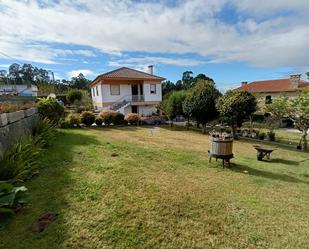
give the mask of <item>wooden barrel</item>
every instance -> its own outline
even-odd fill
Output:
[[[221,155],[223,156],[228,155],[232,155],[233,153],[233,139],[230,139],[224,140],[216,138],[210,137],[210,153],[214,155]]]

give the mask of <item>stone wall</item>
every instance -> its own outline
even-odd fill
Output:
[[[38,118],[37,108],[30,108],[30,109],[18,111],[10,113],[6,113],[0,114],[0,154],[4,152],[7,149],[19,139],[26,136],[31,134],[36,125]]]

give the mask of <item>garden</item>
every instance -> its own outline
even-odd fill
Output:
[[[37,108],[39,117],[36,125],[29,135],[19,139],[0,156],[0,248],[295,248],[306,248],[309,229],[308,213],[309,193],[309,154],[305,151],[308,123],[307,92],[301,93],[296,100],[286,100],[284,95],[267,107],[270,114],[266,120],[268,126],[252,127],[252,118],[258,108],[255,96],[247,92],[239,91],[228,92],[222,95],[211,82],[201,81],[189,91],[176,91],[167,97],[159,108],[168,117],[170,125],[145,125],[146,118],[134,113],[125,115],[109,110],[94,113],[86,91],[71,90],[66,98],[71,105],[65,109],[61,102],[52,97],[39,99],[37,103],[30,103],[21,105],[7,104],[1,106],[0,113],[26,112],[30,108]],[[285,133],[276,132],[283,112],[293,119],[302,134],[295,134],[296,141],[301,136],[301,151],[272,141],[281,136],[285,139]],[[229,168],[221,168],[221,162],[209,161],[210,140],[220,139],[233,141],[233,157]],[[257,140],[261,146],[270,143],[275,147],[271,160],[257,161],[255,147]],[[188,121],[202,125],[202,130],[185,127],[173,126],[174,118],[181,113]],[[152,121],[160,121],[163,115],[151,117]]]

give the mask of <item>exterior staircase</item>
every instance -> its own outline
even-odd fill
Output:
[[[132,102],[140,102],[144,101],[144,95],[127,95],[125,96],[124,96],[115,102],[111,105],[109,107],[110,110],[117,111],[122,108],[129,106]]]

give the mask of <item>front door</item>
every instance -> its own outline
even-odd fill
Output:
[[[138,85],[132,85],[132,95],[138,95]]]

